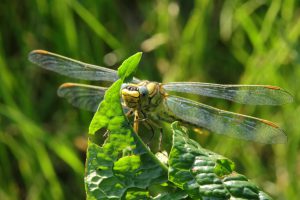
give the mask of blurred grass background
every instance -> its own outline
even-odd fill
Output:
[[[285,129],[289,139],[287,145],[264,145],[232,139],[217,135],[197,136],[203,146],[232,159],[237,165],[237,172],[243,173],[276,199],[298,199],[300,188],[300,126],[299,108],[300,64],[299,47],[300,25],[300,2],[295,0],[253,0],[249,1],[235,0],[214,0],[182,1],[159,0],[154,1],[104,0],[95,1],[59,0],[30,0],[26,1],[2,0],[0,6],[0,189],[0,199],[85,199],[83,178],[85,157],[84,143],[92,113],[78,110],[56,96],[56,89],[63,82],[76,81],[41,69],[28,62],[27,55],[32,49],[44,49],[86,62],[116,68],[123,59],[139,50],[145,52],[137,74],[139,78],[158,81],[196,81],[220,83],[265,84],[281,86],[294,95],[295,103],[281,107],[243,106],[224,101],[206,98],[199,99],[203,102],[220,108],[268,119],[275,122]]]

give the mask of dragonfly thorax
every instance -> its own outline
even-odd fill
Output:
[[[159,105],[163,98],[164,92],[160,84],[156,82],[143,81],[137,84],[127,83],[129,84],[123,84],[121,90],[121,95],[124,102],[126,106],[135,110],[147,111],[151,111],[153,110]]]

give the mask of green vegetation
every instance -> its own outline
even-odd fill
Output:
[[[299,173],[299,153],[300,133],[298,112],[299,108],[299,49],[300,23],[299,17],[300,3],[294,0],[252,1],[231,0],[221,1],[210,1],[206,0],[192,1],[81,1],[70,0],[38,1],[3,1],[0,7],[0,131],[0,199],[84,199],[85,195],[83,178],[88,126],[94,114],[83,111],[79,111],[56,96],[56,89],[61,83],[74,80],[37,68],[27,61],[27,54],[34,49],[44,49],[86,62],[100,65],[117,67],[123,59],[138,51],[144,51],[143,58],[137,70],[137,77],[155,81],[196,81],[220,83],[261,84],[277,85],[284,88],[294,95],[295,103],[278,107],[246,106],[208,98],[197,99],[204,103],[224,109],[268,119],[277,123],[285,130],[288,136],[288,143],[284,145],[265,145],[237,140],[214,134],[189,134],[204,147],[227,157],[236,162],[236,171],[247,176],[253,182],[276,199],[297,199],[300,190]],[[128,196],[144,196],[144,191],[131,191]],[[162,141],[167,143],[170,126],[166,125],[166,133]],[[170,149],[166,143],[165,148]]]
[[[173,140],[169,158],[165,155],[165,159],[168,159],[168,167],[164,164],[150,151],[137,134],[136,135],[132,129],[129,122],[124,115],[120,100],[120,91],[123,80],[132,80],[134,72],[141,58],[141,53],[137,53],[124,61],[118,69],[118,74],[120,78],[106,91],[105,96],[93,118],[89,128],[90,140],[88,144],[86,166],[85,182],[86,186],[87,199],[134,199],[203,199],[207,198],[226,199],[232,198],[249,199],[272,199],[252,183],[244,176],[234,172],[234,163],[228,159],[224,157],[202,148],[196,141],[189,139],[185,130],[178,126],[178,122],[172,123]],[[99,143],[96,132],[104,128],[107,132],[107,137],[103,144]],[[152,186],[160,187],[162,190],[151,190]]]
[[[163,166],[159,161],[149,150],[137,135],[133,131],[128,121],[124,115],[120,100],[119,92],[124,79],[132,79],[132,73],[136,68],[141,57],[141,53],[137,53],[123,62],[118,71],[121,80],[116,81],[106,92],[104,99],[101,103],[90,125],[90,129],[89,134],[93,136],[99,129],[106,128],[109,132],[106,140],[102,147],[97,144],[97,140],[93,141],[89,141],[87,153],[87,165],[85,181],[88,199],[120,199],[126,194],[128,200],[128,190],[131,192],[141,192],[140,189],[146,190],[150,185],[166,182],[167,178],[167,167]],[[145,193],[144,197],[149,196]],[[135,200],[140,198],[131,198]]]

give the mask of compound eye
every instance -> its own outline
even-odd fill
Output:
[[[129,85],[125,83],[124,82],[121,86],[121,90],[127,87]]]
[[[148,93],[148,91],[146,87],[145,86],[141,86],[140,88],[139,86],[139,92],[141,96],[146,96]]]

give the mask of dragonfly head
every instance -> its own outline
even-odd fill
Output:
[[[127,107],[131,108],[136,110],[137,109],[148,111],[155,108],[155,104],[157,106],[160,101],[161,101],[162,97],[161,97],[159,84],[155,82],[143,81],[135,85],[131,83],[127,84],[123,84],[121,90],[121,95],[124,102]]]

